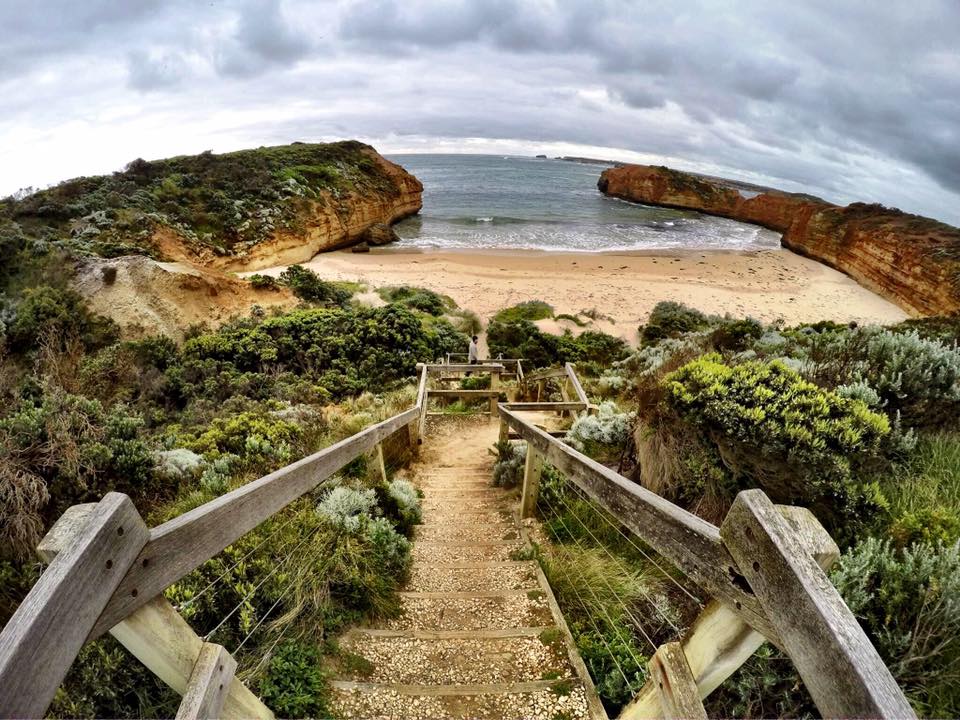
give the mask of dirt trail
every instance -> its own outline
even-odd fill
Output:
[[[498,423],[477,417],[437,418],[428,431],[420,457],[407,474],[423,492],[423,523],[416,531],[411,577],[402,595],[403,614],[376,627],[352,629],[341,641],[342,647],[367,659],[372,664],[362,672],[344,673],[334,682],[337,709],[342,717],[441,718],[492,717],[556,718],[589,718],[587,693],[573,668],[544,579],[535,562],[514,559],[524,546],[515,517],[516,495],[491,486],[492,457],[487,451],[497,439]]]

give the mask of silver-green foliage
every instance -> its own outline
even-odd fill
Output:
[[[583,415],[577,419],[568,431],[565,439],[568,444],[582,452],[588,452],[596,446],[603,446],[607,448],[621,448],[628,439],[635,416],[633,412],[627,413],[621,412],[614,402],[606,401],[599,406],[597,414],[593,415]]]
[[[370,517],[376,505],[376,497],[373,489],[357,490],[349,487],[339,486],[330,491],[320,502],[317,506],[317,512],[334,526],[341,527],[349,531],[355,531],[360,525],[362,516]]]
[[[842,557],[839,567],[832,574],[833,582],[864,628],[893,674],[921,715],[936,717],[960,717],[960,544],[939,544],[919,543],[900,551],[886,541],[871,537],[860,543]]]

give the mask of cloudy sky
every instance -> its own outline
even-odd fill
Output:
[[[809,191],[836,201],[871,200],[960,223],[960,0],[511,0],[207,0],[42,0],[0,0],[0,194],[76,176],[120,169],[128,160],[289,142],[360,138],[387,152],[466,152],[576,154],[660,163]]]

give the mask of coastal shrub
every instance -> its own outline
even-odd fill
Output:
[[[654,343],[665,338],[677,337],[686,333],[706,329],[709,325],[709,321],[706,315],[697,310],[673,301],[661,301],[653,308],[647,321],[640,329],[640,337],[644,344]]]
[[[837,588],[919,714],[926,717],[955,717],[960,715],[960,545],[919,543],[900,551],[877,538],[868,538],[846,553],[831,578]]]
[[[889,503],[891,517],[895,520],[909,514],[920,518],[931,513],[943,513],[944,517],[960,517],[960,436],[948,433],[921,433],[916,448],[910,455],[907,461],[896,464],[889,473],[879,475],[878,480]]]
[[[468,336],[478,335],[483,330],[483,324],[479,317],[474,311],[462,308],[458,308],[453,310],[448,311],[448,316],[452,325],[458,331]]]
[[[1,507],[5,522],[0,525],[4,549],[20,557],[30,553],[45,529],[71,505],[100,499],[107,491],[127,492],[136,502],[144,498],[164,494],[172,489],[155,482],[154,459],[142,435],[143,421],[121,404],[107,410],[98,401],[56,390],[46,390],[35,398],[22,400],[7,416],[0,419],[0,491],[5,497]]]
[[[376,505],[376,496],[373,489],[358,490],[348,487],[340,486],[331,490],[317,505],[317,513],[334,526],[352,530],[359,528],[361,523],[361,516],[365,515],[370,517]]]
[[[259,274],[255,274],[248,277],[248,281],[253,288],[259,290],[278,290],[280,287],[280,283],[272,276]]]
[[[710,333],[710,341],[718,351],[740,352],[745,350],[763,335],[765,328],[757,321],[750,318],[736,320],[724,321]]]
[[[924,508],[920,510],[906,512],[894,521],[890,527],[888,533],[894,546],[902,549],[917,543],[924,542],[934,544],[938,543],[953,544],[960,536],[960,516],[948,510],[933,508]]]
[[[421,508],[420,497],[416,488],[409,480],[397,478],[390,481],[386,489],[386,498],[382,504],[385,515],[391,519],[402,534],[409,535],[415,525],[421,523]]]
[[[536,300],[529,300],[507,308],[502,309],[496,313],[491,320],[491,322],[507,323],[523,320],[534,322],[533,321],[550,318],[554,316],[554,311],[553,307],[544,301]]]
[[[487,343],[492,357],[522,358],[527,363],[537,368],[568,362],[584,363],[594,367],[609,364],[626,356],[628,349],[624,340],[603,333],[590,331],[574,336],[568,332],[558,336],[542,332],[533,322],[524,319],[503,322],[495,319],[489,325],[487,331]]]
[[[300,265],[291,265],[282,272],[279,277],[280,282],[290,288],[297,297],[305,302],[345,307],[351,296],[349,292],[334,283],[322,280],[316,273]]]
[[[264,673],[257,684],[257,694],[280,718],[318,718],[330,716],[329,691],[321,653],[315,645],[297,641],[288,641],[281,642],[273,651]]]
[[[635,417],[634,413],[622,413],[614,402],[606,401],[601,403],[596,414],[585,414],[576,419],[566,435],[565,442],[585,454],[602,462],[614,460],[622,454],[624,447],[628,441]]]
[[[891,433],[888,418],[869,410],[862,402],[844,398],[808,382],[780,362],[751,361],[731,366],[715,353],[696,359],[665,377],[663,385],[663,404],[668,414],[657,419],[668,424],[671,413],[679,423],[674,432],[680,434],[696,433],[688,442],[695,442],[702,452],[693,452],[687,457],[689,477],[679,485],[689,501],[702,495],[710,483],[709,494],[730,502],[739,489],[761,487],[776,503],[812,505],[820,518],[836,526],[840,517],[854,523],[865,508],[884,503],[875,486],[859,482],[863,471],[882,465],[884,439]]]
[[[205,430],[194,436],[185,436],[179,439],[185,448],[201,454],[208,460],[214,460],[224,454],[233,454],[245,462],[260,462],[269,460],[285,462],[291,459],[291,445],[303,433],[299,425],[279,419],[267,417],[253,412],[243,412],[233,416],[215,418]]]
[[[889,327],[890,331],[895,333],[914,332],[922,338],[928,340],[934,340],[948,346],[960,343],[960,313],[954,313],[950,315],[937,316],[918,318],[911,318]]]
[[[525,443],[512,443],[508,441],[498,441],[494,446],[494,453],[496,458],[493,468],[493,486],[510,489],[519,486],[523,480],[527,448]]]
[[[455,307],[453,301],[429,289],[409,286],[393,286],[378,288],[378,293],[387,303],[398,303],[431,315],[438,316]]]
[[[465,377],[460,380],[460,385],[461,389],[472,390],[489,389],[491,384],[491,379],[490,375],[485,375],[483,376],[475,376]]]
[[[96,349],[115,342],[119,335],[119,329],[112,320],[91,313],[80,295],[72,290],[53,287],[45,284],[26,289],[15,309],[15,315],[7,330],[10,347],[21,353],[36,349],[42,340],[49,340],[59,344],[70,338],[78,338],[87,349]]]

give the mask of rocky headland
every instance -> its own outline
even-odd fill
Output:
[[[759,225],[781,233],[784,247],[833,267],[915,315],[934,315],[956,313],[960,308],[960,229],[931,219],[872,204],[854,203],[844,208],[813,196],[763,188],[747,189],[740,183],[654,166],[626,165],[605,170],[598,181],[598,189],[607,195],[638,203],[697,211]]]
[[[221,154],[206,153],[153,161],[137,160],[112,175],[78,178],[28,195],[0,200],[0,247],[34,247],[36,252],[60,251],[74,264],[72,285],[101,313],[113,317],[130,336],[160,332],[177,335],[179,326],[203,320],[214,326],[253,306],[290,306],[296,301],[287,290],[259,291],[229,273],[305,262],[320,252],[361,244],[380,245],[397,238],[389,225],[421,210],[422,183],[404,169],[380,156],[374,148],[354,140],[327,144],[296,143]]]

